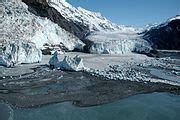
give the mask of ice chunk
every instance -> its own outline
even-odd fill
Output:
[[[18,64],[27,63],[33,63],[40,62],[42,58],[42,54],[41,50],[37,49],[35,45],[32,43],[28,41],[22,40],[14,40],[16,41],[5,42],[7,43],[3,44],[3,48],[2,55],[0,58],[0,65],[7,66],[5,67],[10,67],[14,66]]]
[[[7,67],[10,67],[14,64],[6,57],[1,55],[0,58],[0,65]]]
[[[60,58],[57,51],[53,54],[52,59],[51,57],[49,62],[50,66],[52,66],[54,68],[59,68],[60,66]]]
[[[84,69],[85,68],[83,63],[83,59],[78,56],[78,55],[73,58],[68,56],[65,56],[63,60],[64,61],[60,61],[60,58],[57,52],[56,51],[52,57],[49,62],[50,66],[51,66],[56,69],[59,69],[69,71],[80,71]]]
[[[78,56],[73,57],[75,58],[68,57],[70,56],[65,56],[64,60],[60,63],[61,65],[61,69],[71,71],[80,71],[84,69],[83,59],[81,58],[77,55]]]

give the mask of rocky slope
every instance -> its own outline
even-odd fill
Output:
[[[38,16],[45,17],[46,17],[55,23],[57,23],[60,27],[73,34],[81,39],[88,33],[89,33],[89,31],[87,27],[82,24],[79,24],[73,21],[69,21],[64,18],[56,9],[48,5],[49,4],[45,1],[47,0],[21,0],[28,5],[28,7],[29,11],[33,13]]]
[[[149,30],[145,31],[144,38],[145,39],[152,43],[153,47],[159,49],[176,50],[180,50],[180,16],[177,16],[175,17],[171,19],[170,19],[164,23],[161,24],[157,26],[153,27]]]

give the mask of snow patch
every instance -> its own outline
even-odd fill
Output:
[[[170,21],[176,20],[180,20],[180,15],[178,15],[174,17],[169,20]]]

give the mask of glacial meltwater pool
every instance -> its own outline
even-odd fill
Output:
[[[78,107],[74,106],[69,102],[54,104],[38,108],[26,109],[13,109],[13,113],[11,113],[13,118],[9,119],[10,120],[179,120],[180,118],[180,96],[166,93],[153,93],[151,94],[146,94],[138,95],[121,100],[108,104],[103,104],[105,105],[91,107],[83,108]],[[1,105],[0,106],[0,120],[6,120],[7,116],[9,111],[3,107],[6,107]]]

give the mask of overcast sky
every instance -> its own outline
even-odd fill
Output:
[[[165,21],[169,18],[173,17],[178,14],[180,15],[180,0],[65,0],[67,1],[73,5],[77,7],[80,6],[89,10],[93,11],[100,12],[106,17],[112,21],[118,24],[130,25],[135,26],[142,26],[148,24],[155,23],[159,23]]]

